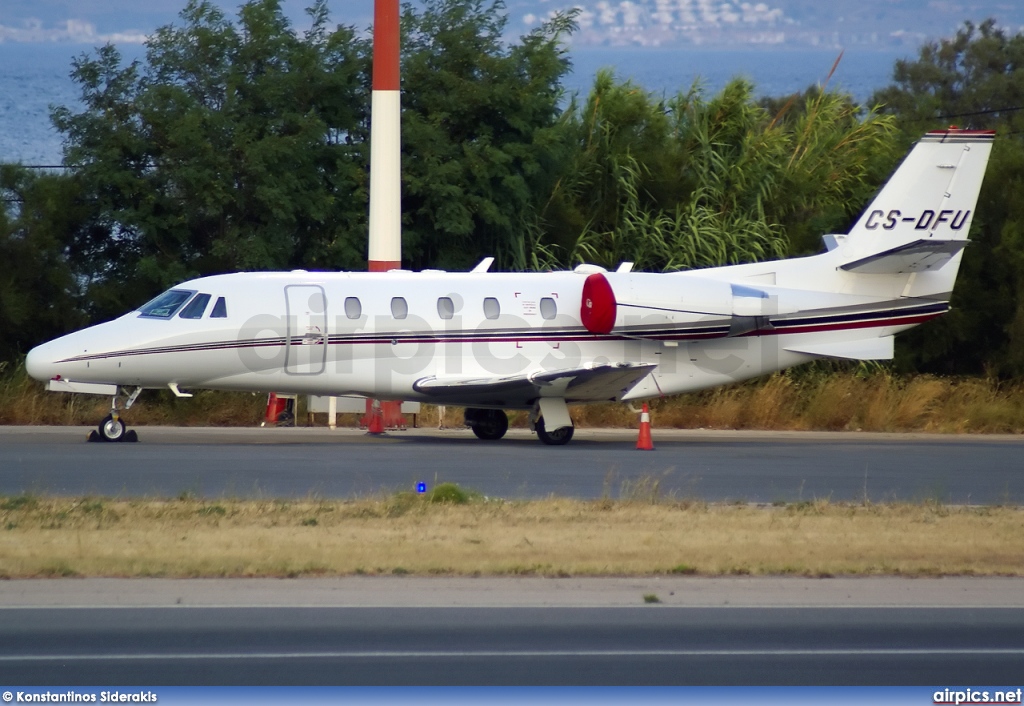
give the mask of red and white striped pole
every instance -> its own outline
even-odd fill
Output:
[[[375,0],[372,82],[370,153],[369,271],[379,272],[401,268],[401,180],[400,29],[399,0]]]
[[[368,271],[383,272],[401,267],[401,125],[400,82],[400,25],[399,0],[375,0],[373,40],[372,92],[371,107]],[[379,405],[385,428],[404,428],[400,402],[385,401]],[[374,434],[374,401],[368,399],[366,409],[366,426]]]

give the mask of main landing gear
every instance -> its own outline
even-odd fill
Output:
[[[126,426],[120,417],[121,411],[127,411],[135,402],[143,388],[139,386],[127,397],[122,409],[119,404],[120,390],[113,396],[111,404],[111,411],[99,424],[97,430],[91,432],[88,438],[89,442],[138,442],[138,436],[134,430],[126,430]]]
[[[505,412],[501,410],[473,408],[466,408],[465,413],[465,424],[470,427],[479,439],[490,441],[500,440],[506,434],[508,427],[508,418]],[[550,431],[546,430],[543,417],[538,417],[531,422],[539,438],[545,445],[565,445],[572,439],[574,432],[574,426],[565,426]]]
[[[534,424],[534,429],[542,442],[547,445],[565,445],[572,439],[574,432],[574,426],[566,426],[555,429],[550,432],[546,430],[543,417],[539,417]]]
[[[476,436],[482,440],[493,441],[500,440],[506,434],[508,427],[508,419],[506,413],[502,410],[471,408],[466,408],[464,418],[465,424],[471,428]]]

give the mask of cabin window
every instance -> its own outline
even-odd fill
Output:
[[[500,305],[497,299],[493,297],[488,297],[483,300],[483,306],[484,314],[487,319],[494,320],[498,319],[500,315]]]
[[[196,292],[192,290],[179,290],[173,289],[164,293],[139,308],[140,317],[170,319],[184,303],[190,299]]]
[[[454,304],[452,299],[448,297],[440,297],[437,302],[437,306],[438,314],[441,319],[452,319],[454,315]]]
[[[219,297],[214,306],[210,315],[210,318],[227,318],[226,302],[225,297]]]
[[[394,297],[391,301],[391,308],[392,314],[395,319],[405,319],[408,314],[408,306],[406,300],[402,297]]]
[[[211,298],[211,294],[201,293],[194,297],[181,311],[179,317],[185,319],[201,319]]]
[[[344,302],[344,307],[347,318],[352,319],[359,319],[361,316],[361,301],[356,297],[347,297]]]
[[[545,297],[540,299],[540,311],[543,319],[548,320],[555,319],[557,314],[557,305],[554,299],[550,297]]]

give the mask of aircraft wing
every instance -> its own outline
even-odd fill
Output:
[[[440,403],[528,408],[540,397],[564,398],[568,403],[590,401],[616,401],[654,369],[656,364],[630,363],[609,363],[584,366],[579,368],[548,371],[541,370],[530,373],[501,377],[443,377],[431,376],[420,379],[412,385],[416,391],[434,398]]]

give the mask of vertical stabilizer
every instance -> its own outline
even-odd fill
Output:
[[[927,275],[921,283],[912,283],[915,295],[945,294],[951,291],[970,228],[995,132],[952,129],[930,132],[920,140],[842,242],[842,270],[864,274],[896,274]]]

